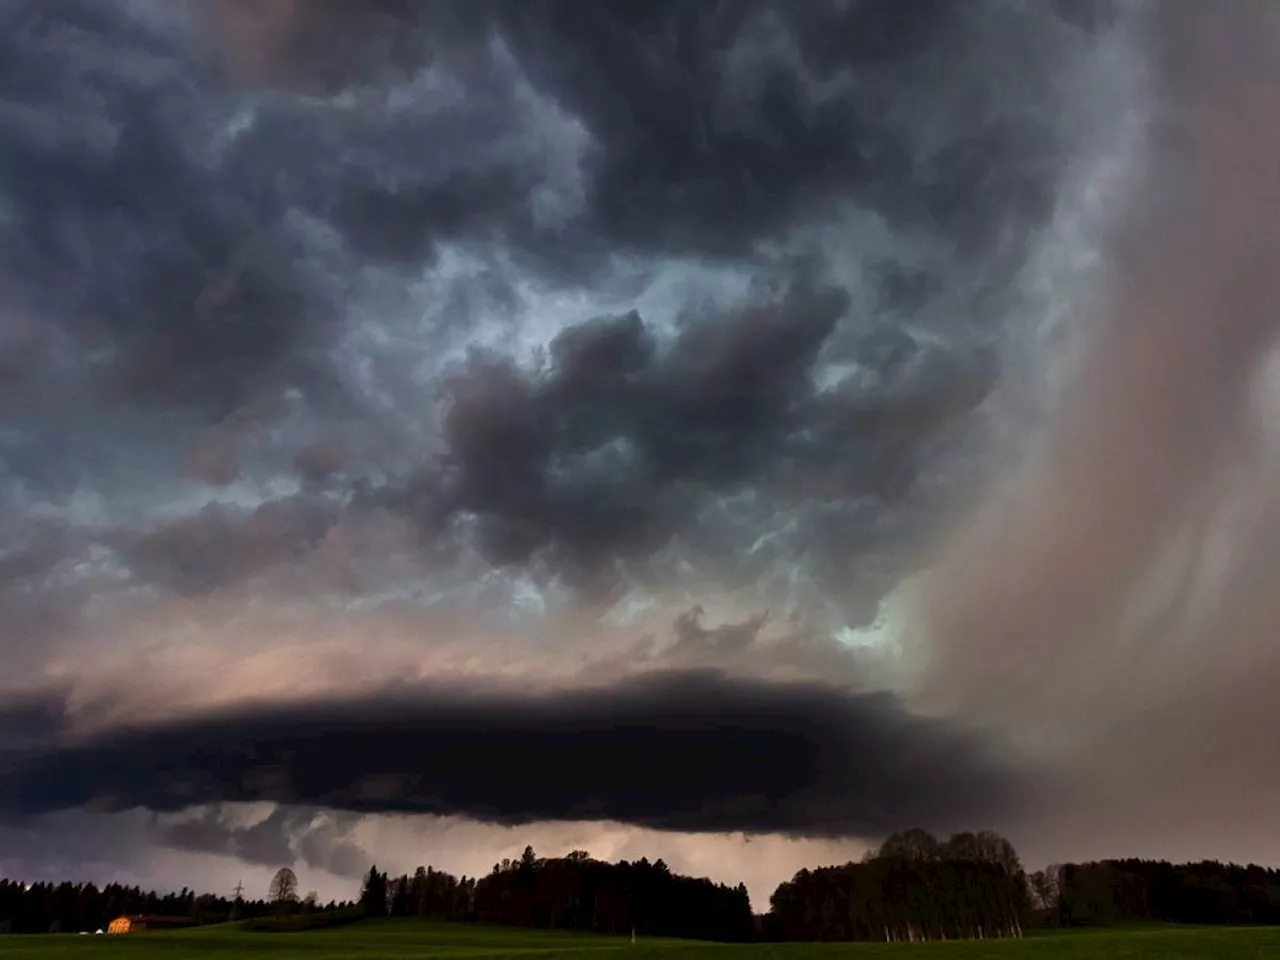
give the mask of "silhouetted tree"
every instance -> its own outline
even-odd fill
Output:
[[[915,828],[892,834],[882,843],[877,855],[881,858],[928,861],[934,861],[941,857],[941,843],[930,833],[924,829]]]
[[[277,871],[272,880],[269,888],[268,899],[280,913],[288,912],[298,899],[298,881],[295,873],[290,867],[282,867]]]
[[[402,917],[410,915],[410,888],[411,880],[403,876],[389,881],[389,911],[391,916]]]
[[[388,914],[388,882],[386,874],[377,872],[376,865],[371,868],[364,881],[360,899],[360,904],[365,914],[371,917],[382,917]]]
[[[1056,922],[1058,915],[1058,906],[1060,886],[1061,865],[1054,864],[1033,873],[1029,877],[1029,884],[1034,908],[1040,913],[1044,922]]]

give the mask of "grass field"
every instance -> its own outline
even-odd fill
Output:
[[[195,931],[117,936],[0,936],[0,960],[53,960],[57,958],[94,958],[98,960],[231,960],[242,957],[269,960],[414,960],[421,958],[488,960],[519,958],[526,960],[588,960],[622,954],[650,960],[803,960],[811,957],[853,960],[910,956],[964,960],[1023,960],[1162,960],[1175,957],[1193,960],[1257,960],[1280,957],[1280,929],[1164,928],[1045,934],[1017,941],[911,944],[762,944],[741,946],[666,940],[643,940],[634,949],[626,938],[408,921],[368,921],[332,929],[301,933],[249,933],[234,926],[210,927]]]

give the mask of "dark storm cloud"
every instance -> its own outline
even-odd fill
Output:
[[[335,93],[354,83],[367,82],[391,71],[407,71],[421,65],[425,50],[419,30],[427,23],[430,6],[413,0],[365,0],[357,5],[343,0],[265,0],[248,4],[239,0],[198,0],[200,11],[219,37],[231,67],[245,79],[271,82],[310,93]]]
[[[33,743],[47,742],[65,731],[67,723],[66,703],[59,697],[41,693],[21,693],[4,696],[0,703],[0,749],[11,749]]]
[[[690,327],[669,351],[661,351],[638,314],[599,319],[560,333],[550,346],[549,369],[536,379],[500,358],[481,358],[450,384],[451,403],[444,425],[449,445],[445,499],[479,516],[485,526],[481,536],[496,560],[524,560],[533,549],[554,543],[570,554],[611,553],[622,547],[659,547],[691,504],[681,482],[729,486],[749,479],[796,430],[812,388],[810,374],[817,354],[847,306],[845,294],[832,290],[805,290],[717,325]]]
[[[361,260],[418,271],[431,263],[442,241],[552,243],[553,238],[538,227],[531,205],[532,195],[554,174],[527,106],[521,102],[517,70],[481,48],[467,48],[467,56],[454,55],[398,94],[405,104],[389,107],[384,89],[380,105],[325,103],[308,106],[286,99],[264,105],[256,123],[229,149],[225,162],[228,179],[256,184],[264,201],[300,206],[332,228]]]
[[[986,35],[1004,31],[1020,77],[1017,93],[1031,106],[1051,97],[1055,60],[1034,55],[1072,25],[1045,8],[969,8],[939,0],[791,5],[764,3],[626,3],[586,8],[566,0],[524,4],[488,3],[401,12],[401,36],[423,32],[419,62],[449,62],[468,85],[466,118],[435,119],[420,140],[431,157],[442,138],[458,149],[493,125],[511,127],[527,107],[510,93],[517,76],[583,123],[592,141],[583,157],[585,208],[548,231],[531,218],[528,202],[537,172],[526,157],[453,172],[447,182],[432,181],[428,167],[381,185],[365,181],[359,193],[345,189],[336,214],[354,240],[391,260],[422,257],[428,238],[442,231],[501,235],[543,267],[573,273],[617,249],[737,258],[799,226],[829,219],[833,203],[850,202],[942,239],[975,264],[991,258],[994,244],[1035,228],[1048,212],[1067,144],[1050,118],[1033,110],[1002,109],[1012,92],[982,59],[989,51],[957,56],[957,37],[982,16]],[[923,89],[950,90],[955,118],[914,115]],[[297,37],[335,21],[326,3],[299,5]],[[515,67],[494,69],[493,43],[512,54]],[[451,44],[471,51],[467,60],[447,56]]]
[[[744,269],[792,282],[790,296],[727,315],[693,316],[675,344],[662,346],[641,320],[604,320],[562,332],[545,373],[530,374],[501,359],[476,364],[451,386],[455,403],[445,427],[452,473],[422,482],[410,498],[432,516],[477,514],[489,555],[506,562],[550,546],[577,564],[658,547],[709,503],[705,495],[800,479],[815,496],[896,498],[909,491],[923,461],[920,443],[979,402],[996,375],[991,357],[954,356],[936,375],[911,335],[890,336],[787,264],[764,265],[761,244],[782,244],[851,203],[975,266],[976,288],[1005,276],[1007,241],[1042,220],[1065,147],[1051,113],[1018,107],[1050,102],[1056,59],[1035,52],[1079,31],[1044,8],[925,1],[817,5],[627,3],[588,8],[560,2],[463,6],[287,0],[263,5],[197,4],[216,29],[161,4],[35,0],[10,4],[3,15],[4,156],[0,158],[0,239],[11,316],[31,316],[39,367],[87,366],[130,400],[208,408],[211,421],[291,385],[322,411],[361,404],[328,352],[356,323],[346,311],[372,264],[421,274],[445,243],[495,250],[550,285],[596,278],[617,253],[738,259]],[[865,274],[881,313],[909,314],[943,297],[946,281],[934,268],[876,253]],[[886,397],[812,388],[813,365],[823,348],[876,373]],[[222,485],[237,476],[239,446],[188,465],[187,476]],[[1021,79],[1013,93],[986,68],[995,50]],[[919,359],[926,378],[903,397],[898,372]],[[442,325],[464,330],[473,320],[462,303]],[[955,99],[929,109],[921,95],[936,87]],[[635,477],[610,460],[638,460]],[[979,21],[973,44],[956,44]]]
[[[845,385],[823,390],[815,379],[817,359],[850,308],[849,296],[839,289],[800,281],[715,320],[690,319],[672,343],[664,347],[638,314],[598,318],[560,332],[550,344],[544,367],[529,373],[501,356],[479,356],[448,383],[444,465],[398,496],[400,503],[438,522],[443,514],[460,511],[477,517],[486,554],[497,563],[519,562],[546,548],[571,571],[600,573],[609,562],[649,555],[693,522],[706,496],[755,488],[783,502],[868,496],[892,500],[908,494],[917,451],[931,436],[969,415],[994,383],[995,361],[983,352],[923,361],[869,389]]]
[[[281,807],[261,822],[246,826],[229,823],[219,811],[210,811],[200,816],[167,824],[157,830],[156,839],[165,846],[195,852],[235,856],[248,863],[272,866],[291,863],[294,859],[289,836],[285,828],[288,812]]]
[[[640,248],[733,255],[798,223],[826,218],[833,197],[868,205],[896,221],[926,224],[982,257],[996,229],[1030,225],[1048,210],[1059,149],[1047,120],[1031,113],[996,116],[995,102],[1010,95],[993,73],[976,70],[956,44],[976,6],[937,0],[808,4],[629,2],[584,7],[570,0],[484,5],[500,35],[512,45],[530,78],[583,118],[597,141],[591,168],[592,231]],[[970,129],[933,154],[912,141],[918,131],[903,115],[902,93],[920,84],[962,91]],[[1042,42],[1048,18],[1040,9],[1014,10],[986,4],[981,13],[1025,43]],[[1011,48],[1005,54],[1019,57],[1025,96],[1044,94],[1049,68]]]
[[[999,229],[1030,226],[1048,210],[1062,145],[1046,117],[995,108],[1011,94],[995,71],[983,71],[956,53],[956,40],[980,14],[1027,49],[1017,51],[1021,96],[1046,96],[1052,81],[1052,60],[1034,55],[1055,28],[1096,23],[1107,2],[1065,11],[918,0],[781,5],[763,2],[623,2],[586,8],[572,0],[427,6],[395,0],[357,6],[329,0],[292,0],[254,12],[213,4],[229,48],[260,60],[258,74],[328,90],[445,61],[460,67],[449,51],[468,49],[468,116],[455,121],[471,128],[488,111],[472,97],[496,93],[495,75],[484,67],[495,40],[509,48],[523,77],[585,123],[591,134],[589,211],[565,232],[531,235],[528,219],[516,216],[529,187],[513,178],[515,167],[482,182],[459,170],[448,195],[429,188],[426,176],[394,190],[377,186],[357,198],[349,225],[375,243],[365,225],[384,222],[375,239],[386,256],[422,255],[422,244],[441,222],[473,215],[485,203],[503,209],[507,231],[581,257],[603,237],[614,247],[724,255],[746,255],[754,243],[799,224],[828,217],[831,197],[850,199],[960,240],[978,258]],[[902,115],[902,93],[924,83],[958,91],[969,119],[966,131],[935,151],[922,150],[910,117]],[[509,100],[500,122],[511,124],[519,107]],[[452,147],[456,142],[448,119],[441,130]]]
[[[225,811],[217,808],[202,811],[198,815],[168,822],[156,828],[155,839],[166,846],[191,852],[234,856],[247,863],[276,867],[302,861],[308,868],[325,870],[338,876],[355,877],[364,872],[372,857],[350,837],[356,818],[350,815],[282,807],[257,822],[248,824],[238,823]]]
[[[228,80],[180,19],[143,15],[147,6],[90,0],[16,1],[0,12],[0,118],[6,146],[0,161],[0,246],[4,253],[6,327],[32,316],[34,331],[14,341],[43,365],[88,364],[117,395],[160,405],[196,403],[222,415],[256,394],[286,385],[334,392],[321,352],[333,336],[354,267],[346,258],[424,262],[441,236],[498,237],[503,221],[527,219],[526,200],[543,176],[522,135],[512,78],[488,61],[465,70],[466,110],[459,110],[454,93],[422,91],[413,109],[397,111],[255,93]],[[33,373],[16,367],[5,379],[19,385]]]
[[[118,545],[122,556],[133,572],[150,581],[163,584],[178,593],[204,593],[243,580],[281,564],[300,560],[316,547],[337,518],[333,505],[302,495],[268,502],[250,512],[214,503],[191,515],[177,519],[140,534],[122,536]]]
[[[9,752],[0,759],[6,786],[0,802],[8,814],[29,815],[70,808],[175,810],[206,803],[263,800],[360,812],[406,812],[467,815],[488,822],[514,824],[551,820],[611,820],[669,830],[775,832],[816,836],[873,835],[910,823],[943,824],[993,814],[1016,797],[1015,782],[986,746],[966,734],[909,714],[888,693],[856,694],[817,684],[771,684],[694,672],[653,675],[611,687],[536,695],[466,693],[442,686],[367,699],[254,709],[111,732],[55,750]]]
[[[3,12],[4,157],[0,158],[1,232],[10,307],[30,310],[110,368],[113,383],[130,398],[211,403],[223,410],[274,384],[325,384],[320,350],[329,338],[355,268],[343,256],[418,267],[430,262],[441,239],[516,244],[543,269],[568,270],[628,247],[664,254],[750,255],[755,244],[831,214],[833,202],[848,200],[939,237],[976,262],[990,255],[995,234],[1030,228],[1046,211],[1063,145],[1050,120],[1032,110],[997,110],[1006,89],[955,48],[954,33],[976,14],[940,0],[788,6],[760,4],[489,4],[466,10],[386,2],[356,6],[318,0],[206,7],[226,29],[223,45],[233,51],[262,42],[291,69],[348,72],[321,85],[374,83],[378,92],[349,103],[258,93],[228,78],[190,23],[139,4],[77,0],[15,0]],[[1040,10],[1009,11],[995,5],[984,12],[1007,34],[1027,103],[1049,96],[1053,60],[1029,55],[1066,25]],[[566,138],[530,105],[535,92],[586,129],[581,202],[560,197],[561,214],[545,223],[536,212],[541,192],[574,194],[575,158],[549,156]],[[966,121],[913,117],[912,91],[931,84],[954,91]],[[398,106],[387,90],[426,68]]]
[[[254,194],[253,184],[222,176],[195,156],[202,125],[215,123],[220,106],[211,71],[186,55],[169,31],[126,17],[118,4],[59,0],[52,3],[19,1],[5,6],[0,53],[5,148],[0,163],[4,215],[0,222],[8,310],[32,313],[108,365],[107,382],[130,398],[167,403],[177,400],[230,408],[264,379],[280,375],[295,342],[327,313],[302,247]]]

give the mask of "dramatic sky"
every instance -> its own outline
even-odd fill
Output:
[[[1112,854],[1278,861],[1280,620],[1280,358],[1274,353],[1280,297],[1280,7],[1258,0],[722,0],[0,0],[0,874],[263,892],[274,868],[294,864],[304,889],[352,897],[368,864],[405,872],[422,863],[473,875],[532,843],[541,853],[664,858],[677,870],[750,885],[756,907],[800,866],[847,861],[896,827],[1001,829],[1031,865]]]

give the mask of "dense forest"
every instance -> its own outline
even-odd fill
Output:
[[[895,833],[860,862],[801,871],[776,889],[766,915],[753,917],[746,889],[674,874],[662,860],[606,863],[578,850],[562,858],[540,858],[528,847],[521,858],[498,863],[486,877],[462,878],[428,867],[394,878],[372,867],[362,882],[358,907],[367,916],[408,916],[520,926],[716,940],[922,940],[1021,936],[1030,925],[1091,926],[1144,920],[1204,924],[1280,924],[1280,870],[1207,861],[1191,864],[1129,860],[1060,865],[1026,875],[1012,844],[993,832],[959,833],[942,842],[922,829]],[[115,916],[139,914],[181,918],[196,922],[350,919],[354,903],[319,904],[314,894],[298,898],[296,876],[282,868],[264,899],[228,898],[184,890],[163,895],[121,885],[25,883],[0,879],[0,932],[27,933],[103,930]]]
[[[1030,877],[1047,922],[1065,926],[1093,926],[1136,921],[1158,921],[1195,924],[1280,924],[1280,870],[1207,861],[1184,864],[1138,860],[1110,860],[1099,862],[1055,866]]]
[[[1027,879],[1011,843],[991,832],[958,834],[943,843],[921,829],[893,835],[878,850],[861,862],[800,872],[774,892],[763,932],[767,938],[787,940],[879,940],[904,941],[1021,936],[1031,910]]]
[[[198,895],[184,887],[180,892],[163,894],[114,883],[99,887],[92,883],[26,883],[0,878],[0,933],[78,932],[105,929],[111,920],[122,915],[143,915],[183,918],[197,924],[226,922],[230,920],[275,916],[281,906],[264,899],[227,898],[210,894]],[[298,911],[335,910],[344,905],[333,903],[321,906],[312,896],[290,906]]]
[[[732,887],[672,873],[663,860],[609,863],[593,859],[584,851],[576,851],[563,858],[543,859],[528,846],[521,858],[496,864],[490,874],[475,881],[420,867],[413,877],[390,878],[373,868],[365,881],[361,902],[367,912],[424,916],[518,926],[732,941],[749,940],[755,936],[755,922],[745,884]]]

